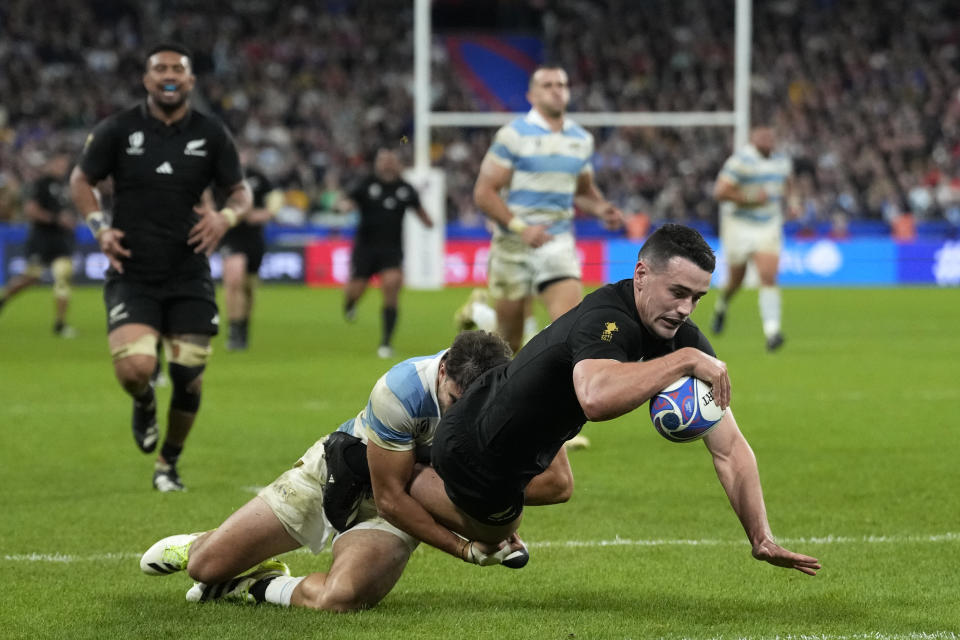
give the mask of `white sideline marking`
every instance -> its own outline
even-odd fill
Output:
[[[794,634],[770,636],[737,636],[734,640],[753,640],[754,638],[766,640],[956,640],[960,639],[960,635],[950,631],[938,631],[936,632],[910,632],[902,634],[888,634],[881,632],[876,632],[847,635],[819,634]],[[706,640],[725,640],[723,636],[716,636]],[[691,640],[686,637],[682,640]]]
[[[58,563],[93,562],[113,560],[124,560],[134,558],[138,558],[143,554],[128,552],[120,552],[118,553],[109,553],[86,555],[82,556],[78,555],[57,553],[49,554],[38,553],[18,554],[5,554],[2,560],[13,562],[35,562]]]
[[[747,541],[735,540],[701,539],[627,539],[618,537],[611,540],[603,540],[531,541],[527,543],[530,548],[593,548],[622,546],[645,547],[674,546],[735,546],[746,545]],[[832,535],[821,537],[782,538],[777,541],[786,544],[887,544],[960,542],[960,533],[948,532],[943,534],[896,536],[840,536]],[[61,563],[92,562],[139,558],[142,553],[128,552],[109,553],[82,555],[55,553],[4,554],[2,558],[4,562],[30,562]],[[884,636],[867,635],[863,636],[782,636],[783,640],[817,640],[821,638],[880,638]],[[310,552],[303,548],[302,553]],[[953,636],[959,640],[960,636]]]
[[[617,538],[610,540],[578,541],[574,540],[530,542],[527,546],[544,548],[551,547],[590,547],[623,546],[726,546],[749,544],[745,540],[693,539],[661,539],[639,540]],[[947,532],[949,533],[921,536],[842,536],[830,535],[822,537],[776,538],[777,542],[788,544],[808,544],[889,543],[932,543],[960,541],[960,533]]]

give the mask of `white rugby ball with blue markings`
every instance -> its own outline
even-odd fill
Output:
[[[711,384],[694,377],[685,376],[667,387],[653,397],[649,403],[650,417],[657,431],[665,438],[673,442],[689,442],[700,439],[716,426],[724,416],[724,411],[715,403]]]

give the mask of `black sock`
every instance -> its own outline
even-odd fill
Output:
[[[255,601],[259,603],[265,602],[265,592],[270,582],[278,576],[272,576],[259,580],[252,585],[249,590],[249,594],[254,597]]]
[[[383,338],[380,344],[388,346],[390,345],[397,319],[397,307],[385,307],[382,309],[383,323]]]
[[[229,323],[229,331],[228,340],[234,341],[241,340],[243,336],[243,320],[231,320]]]
[[[155,402],[155,397],[153,385],[147,385],[146,389],[140,396],[134,396],[134,400],[137,405],[143,407],[147,407],[151,405]]]
[[[249,319],[245,318],[245,319],[239,321],[240,329],[240,334],[242,339],[245,344],[248,339]]]
[[[161,449],[160,455],[168,464],[172,466],[176,464],[183,450],[183,446],[177,446],[165,441]]]

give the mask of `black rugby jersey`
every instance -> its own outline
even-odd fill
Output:
[[[245,173],[245,179],[252,191],[252,209],[265,208],[267,195],[272,191],[273,187],[268,178],[261,172],[252,168],[246,168]],[[232,243],[241,242],[259,241],[264,238],[264,224],[251,224],[241,220],[236,226],[228,230],[221,241],[221,246]],[[222,208],[229,194],[225,189],[218,189],[215,198],[217,206]]]
[[[527,480],[546,469],[566,440],[578,433],[587,420],[576,396],[573,381],[573,368],[579,361],[589,359],[610,359],[625,362],[654,359],[684,347],[694,347],[714,357],[710,343],[696,325],[689,320],[679,328],[673,339],[663,340],[642,326],[634,303],[632,278],[603,286],[586,296],[579,305],[559,318],[525,345],[511,362],[484,374],[490,384],[473,383],[460,400],[449,409],[450,414],[463,410],[476,412],[476,436],[481,447],[496,463],[497,467]],[[483,398],[471,398],[471,392],[481,392]]]
[[[67,185],[66,180],[58,179],[52,176],[44,176],[30,184],[27,190],[27,200],[33,200],[44,210],[56,215],[66,208],[66,197]],[[35,229],[64,230],[56,220],[50,223],[33,220],[32,223]]]
[[[191,109],[180,121],[167,125],[150,115],[145,102],[102,120],[89,136],[79,164],[92,184],[112,175],[114,184],[114,204],[112,226],[126,233],[122,243],[133,253],[124,263],[124,275],[134,279],[156,281],[187,274],[209,274],[209,265],[205,255],[194,253],[194,247],[186,243],[190,230],[199,218],[192,208],[198,203],[205,188],[212,184],[228,188],[243,178],[235,142],[220,120]]]
[[[402,244],[402,226],[404,216],[408,208],[416,208],[420,206],[419,195],[411,184],[401,179],[391,182],[380,181],[376,176],[370,176],[363,180],[348,194],[359,208],[360,218],[355,237],[357,243],[380,247],[393,247],[400,248]]]

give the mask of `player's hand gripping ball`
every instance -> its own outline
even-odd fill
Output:
[[[711,385],[697,378],[685,376],[667,387],[653,397],[649,403],[650,417],[657,431],[664,437],[673,442],[690,442],[701,438],[717,425],[725,413],[715,402]]]

